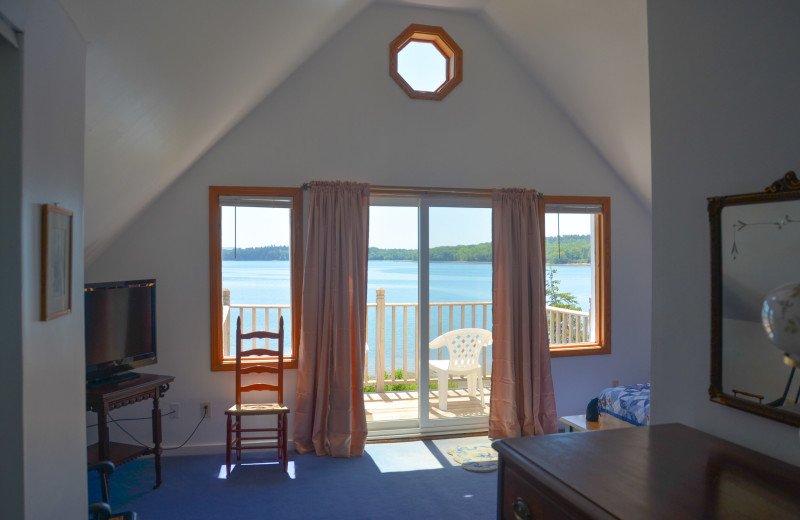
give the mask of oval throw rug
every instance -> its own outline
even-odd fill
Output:
[[[447,453],[451,455],[456,463],[461,464],[461,467],[469,471],[484,472],[493,471],[497,469],[497,464],[498,454],[491,446],[491,442],[481,442],[458,446],[448,449]]]

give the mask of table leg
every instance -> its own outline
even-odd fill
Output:
[[[110,443],[108,426],[107,421],[106,411],[103,409],[97,413],[98,423],[98,461],[111,461],[110,452]],[[105,490],[109,490],[109,476],[107,472],[101,472],[100,477],[102,481],[102,485]]]
[[[161,484],[161,455],[162,451],[161,444],[161,416],[159,404],[159,395],[157,391],[153,400],[153,407],[151,420],[152,424],[152,429],[154,448],[153,450],[155,458],[156,483],[154,489],[158,488]]]
[[[98,423],[98,437],[99,459],[101,461],[110,460],[109,435],[106,413],[104,409],[97,413]]]

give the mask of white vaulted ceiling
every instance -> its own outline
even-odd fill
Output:
[[[536,81],[600,153],[646,208],[650,207],[650,151],[646,0],[89,0],[59,0],[87,40],[85,187],[85,261],[90,262],[112,239],[211,146],[354,17],[374,2],[468,11],[481,16]]]

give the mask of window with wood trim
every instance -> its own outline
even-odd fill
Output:
[[[235,366],[235,342],[236,320],[241,316],[243,333],[258,330],[277,331],[279,318],[284,317],[284,329],[285,367],[296,368],[299,343],[302,282],[302,188],[221,187],[211,185],[209,193],[210,312],[211,316],[211,370],[233,370]]]
[[[543,235],[545,263],[547,316],[552,356],[607,354],[611,352],[610,255],[610,199],[606,197],[562,196],[545,196],[540,207],[544,229]]]
[[[463,51],[442,27],[416,24],[411,24],[390,43],[390,75],[409,97],[417,99],[442,100],[463,80]]]

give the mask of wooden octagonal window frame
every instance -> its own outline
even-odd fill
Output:
[[[461,82],[463,75],[463,51],[442,27],[416,24],[411,24],[390,43],[390,75],[399,86],[406,92],[409,97],[416,99],[441,100],[448,94]],[[398,71],[398,54],[411,42],[429,43],[435,46],[446,59],[446,80],[434,91],[427,91],[415,90],[402,76]]]

